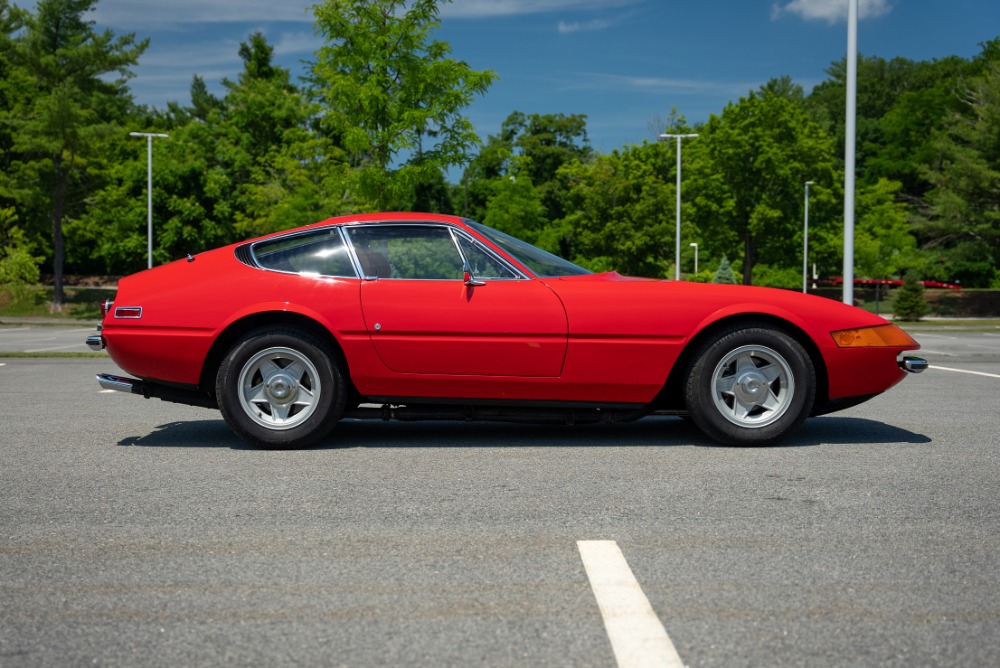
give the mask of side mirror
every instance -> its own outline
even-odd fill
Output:
[[[463,282],[468,287],[475,287],[484,286],[486,282],[476,279],[472,272],[471,267],[468,261],[463,262]]]

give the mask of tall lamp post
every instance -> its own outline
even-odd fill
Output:
[[[848,32],[846,98],[845,147],[844,229],[843,270],[843,303],[853,304],[854,270],[855,179],[856,159],[856,109],[858,60],[857,45],[857,36],[858,0],[848,0]]]
[[[687,138],[694,138],[700,136],[697,134],[661,134],[660,139],[676,139],[676,158],[677,162],[676,177],[676,220],[675,243],[675,279],[680,281],[681,237],[681,140]]]
[[[803,293],[807,293],[808,277],[808,241],[809,219],[809,187],[815,183],[808,180],[805,184],[804,231],[803,254]]]
[[[167,134],[152,133],[130,132],[130,136],[135,137],[143,137],[147,139],[147,204],[148,268],[152,268],[153,257],[152,226],[152,142],[153,138],[169,138]]]
[[[695,242],[693,242],[688,245],[694,248],[695,255],[694,258],[694,273],[697,274],[698,272],[698,244]]]

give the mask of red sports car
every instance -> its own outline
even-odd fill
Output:
[[[707,436],[730,445],[764,445],[781,439],[806,418],[858,404],[890,388],[908,373],[926,369],[926,361],[901,354],[920,347],[908,334],[879,317],[832,300],[774,289],[644,279],[589,271],[484,225],[453,216],[406,213],[342,217],[203,253],[121,279],[114,301],[106,303],[100,332],[87,340],[92,349],[107,349],[115,363],[136,378],[99,374],[101,386],[165,400],[220,409],[228,425],[243,439],[261,447],[302,447],[324,439],[342,418],[500,420],[579,423],[634,420],[650,414],[688,415]]]

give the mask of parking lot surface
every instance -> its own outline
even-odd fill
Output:
[[[230,433],[217,412],[100,391],[93,374],[116,369],[109,359],[0,358],[0,666],[105,665],[255,665],[620,666],[580,543],[614,542],[684,666],[983,666],[1000,664],[1000,410],[1000,335],[972,332],[917,334],[932,368],[864,405],[808,422],[779,447],[745,449],[716,446],[680,418],[657,418],[619,426],[540,427],[496,424],[343,422],[319,448],[291,452],[251,450]]]

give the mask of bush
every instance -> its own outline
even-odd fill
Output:
[[[29,298],[31,287],[38,283],[40,278],[39,260],[32,256],[19,229],[13,227],[8,233],[10,245],[6,248],[0,260],[0,286],[5,287],[13,304],[19,304],[24,302]]]
[[[909,270],[904,277],[904,283],[897,291],[893,309],[895,319],[906,321],[918,321],[928,314],[930,310],[925,294],[925,289],[916,271]]]

